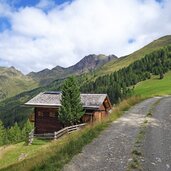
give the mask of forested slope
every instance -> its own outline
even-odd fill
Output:
[[[110,74],[110,73],[118,70],[124,67],[126,67],[135,61],[140,59],[144,57],[145,55],[150,53],[161,48],[170,44],[171,44],[171,35],[167,35],[167,36],[162,37],[154,41],[140,49],[136,51],[129,55],[121,57],[116,61],[112,61],[107,63],[104,65],[99,69],[95,72],[96,77],[102,76],[103,75]]]
[[[133,62],[128,65],[124,67],[121,64],[120,67],[117,71],[111,72],[107,75],[97,77],[93,72],[87,74],[83,74],[77,77],[81,87],[81,91],[87,93],[107,93],[111,99],[112,103],[116,103],[121,100],[133,94],[133,90],[135,85],[140,82],[149,79],[154,75],[158,75],[161,79],[167,71],[168,72],[171,68],[171,54],[170,56],[171,47],[169,46],[171,38],[167,36],[166,38],[159,39],[162,43],[159,45],[165,45],[166,41],[168,46],[163,48],[158,48],[161,47],[157,45],[157,50],[153,50],[149,48],[151,52],[147,54],[143,57],[138,57],[139,52],[135,58],[134,58]],[[14,124],[14,122],[19,122],[19,124],[23,124],[27,119],[29,114],[33,112],[32,109],[30,109],[23,107],[23,104],[37,94],[42,91],[53,90],[60,90],[60,86],[64,79],[59,79],[46,86],[35,89],[31,91],[25,92],[1,102],[0,103],[0,118],[4,123],[6,127],[10,126]],[[133,57],[131,53],[131,55],[124,58],[128,61],[132,61]],[[156,49],[153,42],[154,49]],[[148,49],[148,47],[145,48]]]

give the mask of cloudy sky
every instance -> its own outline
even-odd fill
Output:
[[[32,71],[38,71],[47,68],[51,68],[57,65],[65,67],[69,66],[77,62],[86,55],[91,54],[114,54],[119,57],[130,53],[142,47],[153,40],[165,35],[171,34],[171,0],[71,0],[0,0],[0,66],[14,66],[25,73]]]

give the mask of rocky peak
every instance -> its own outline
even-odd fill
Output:
[[[99,55],[91,54],[87,56],[86,56],[76,64],[70,67],[71,68],[73,68],[75,70],[79,70],[84,72],[84,71],[97,69],[99,67],[108,62],[112,60],[116,59],[118,58],[114,55],[110,55],[108,56],[101,54]]]
[[[99,55],[91,54],[87,56],[86,56],[77,63],[74,65],[67,68],[61,67],[62,66],[57,66],[50,70],[51,69],[45,69],[39,72],[32,72],[27,75],[33,78],[33,79],[37,81],[42,85],[46,85],[53,81],[54,80],[67,77],[68,76],[73,74],[78,75],[89,71],[94,70],[108,62],[118,58],[114,55],[110,55],[108,56],[101,54]]]

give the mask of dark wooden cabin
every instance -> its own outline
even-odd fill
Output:
[[[63,127],[62,123],[58,120],[58,115],[59,107],[61,106],[60,101],[61,97],[61,93],[59,92],[44,92],[39,94],[25,104],[25,106],[32,107],[34,107],[34,114],[35,132],[36,134],[45,133],[51,133],[59,130],[63,128]],[[81,101],[83,105],[85,112],[85,113],[81,119],[81,122],[89,122],[100,121],[106,116],[107,116],[112,107],[112,106],[108,97],[107,94],[81,94]]]

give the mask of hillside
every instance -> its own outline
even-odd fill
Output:
[[[127,86],[131,86],[145,79],[150,79],[150,73],[155,73],[153,69],[157,70],[155,66],[158,58],[162,58],[159,53],[155,53],[154,51],[163,47],[165,47],[161,45],[166,45],[166,41],[169,46],[171,41],[171,36],[167,36],[160,39],[150,44],[145,47],[147,54],[147,49],[155,54],[152,54],[153,58],[152,59],[151,54],[148,55],[148,59],[143,60],[143,61],[139,61],[133,65],[124,69],[122,72],[113,74],[111,78],[110,76],[104,77],[99,77],[96,82],[90,80],[89,77],[93,78],[95,77],[94,73],[84,74],[77,76],[79,81],[80,85],[85,92],[108,93],[111,99],[114,99],[115,102],[125,97],[132,92]],[[42,91],[53,90],[59,90],[62,83],[64,79],[59,79],[54,81],[47,86],[42,87],[26,92],[25,92],[1,102],[0,103],[0,119],[4,122],[5,126],[9,126],[13,124],[16,120],[21,124],[25,122],[29,114],[33,112],[32,109],[29,109],[22,106],[23,104],[37,94]],[[132,54],[124,58],[126,62],[127,61],[132,60],[133,63],[140,57],[136,55],[134,59]],[[124,65],[119,65],[122,59],[117,59],[115,64],[120,70]],[[144,48],[134,53],[137,54],[146,54],[143,51]],[[166,60],[163,67],[158,70],[164,69],[166,73],[165,68],[169,64]],[[147,71],[142,65],[142,62],[143,62],[145,66],[151,69]],[[130,72],[132,67],[134,67],[134,72]],[[104,70],[98,70],[97,73],[100,71],[106,73]],[[112,74],[114,69],[113,70],[109,70]],[[150,66],[147,65],[151,62]],[[158,46],[154,46],[155,43]],[[168,59],[170,63],[170,59]],[[105,67],[100,67],[103,68]]]
[[[104,65],[98,70],[96,72],[96,77],[103,75],[110,74],[110,73],[118,70],[122,68],[127,66],[135,61],[140,59],[142,58],[147,54],[159,49],[170,44],[171,44],[171,35],[167,35],[167,36],[162,37],[145,46],[139,50],[129,55],[119,58],[118,60],[109,62]]]
[[[13,67],[8,68],[4,67],[0,67],[0,101],[10,97],[15,96],[17,94],[21,93],[21,92],[30,90],[37,87],[38,85],[33,79],[24,75],[19,71],[17,70]]]
[[[139,83],[135,86],[135,95],[139,95],[147,97],[157,96],[166,95],[171,95],[171,71],[167,72],[169,73],[166,73],[163,79],[159,79],[159,76],[154,76],[150,79],[145,81],[143,81]]]
[[[92,71],[99,68],[110,61],[114,61],[118,59],[115,55],[111,55],[107,56],[103,55],[96,55],[92,54],[92,55],[85,56],[84,58],[74,65],[67,68],[62,68],[64,67],[57,66],[50,70],[51,69],[45,69],[39,72],[32,72],[27,75],[37,81],[42,85],[47,85],[53,81],[58,79],[65,78],[71,75],[78,75]]]

